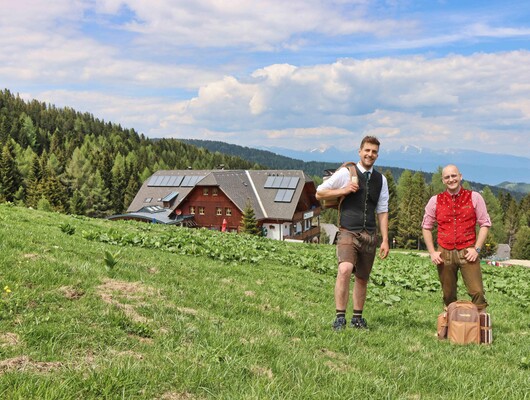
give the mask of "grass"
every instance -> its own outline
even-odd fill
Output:
[[[397,253],[376,265],[365,312],[371,330],[332,332],[334,271],[333,247],[279,243],[205,231],[186,231],[155,225],[89,219],[0,205],[0,364],[0,397],[4,399],[437,399],[530,399],[530,317],[528,306],[530,269],[484,266],[487,295],[494,325],[494,345],[455,346],[435,339],[436,316],[442,309],[434,268],[422,257]],[[188,249],[185,244],[165,246],[164,237],[183,234],[194,247]],[[267,254],[241,262],[228,255],[235,248],[243,254]],[[116,238],[128,238],[135,237],[126,244]],[[217,248],[202,255],[202,249]]]

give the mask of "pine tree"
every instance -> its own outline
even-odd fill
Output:
[[[530,260],[530,229],[527,225],[521,227],[517,233],[515,237],[514,244],[511,252],[511,256],[516,259]]]
[[[3,146],[0,158],[0,196],[6,201],[15,201],[15,195],[22,183],[22,177],[17,167],[15,157],[13,142],[9,141]]]
[[[134,199],[140,187],[140,184],[137,178],[136,179],[136,174],[131,174],[129,178],[127,186],[125,192],[123,204],[125,210],[127,209]]]
[[[18,134],[19,140],[19,144],[24,148],[28,146],[35,150],[37,149],[37,130],[33,123],[32,119],[28,115],[23,112],[20,116],[19,120],[20,122],[20,129]]]
[[[404,248],[409,248],[413,247],[414,243],[410,243],[409,241],[413,235],[410,231],[410,228],[412,223],[410,211],[412,200],[409,195],[412,190],[412,175],[409,170],[405,170],[401,175],[398,182],[398,201],[399,217],[398,221],[397,246]]]
[[[69,206],[69,210],[71,214],[76,215],[84,215],[86,206],[85,207],[85,202],[81,193],[79,190],[75,190],[71,198],[70,199]]]
[[[521,201],[519,205],[519,209],[521,214],[525,217],[526,224],[523,223],[521,226],[530,226],[530,193],[528,193]]]
[[[43,173],[41,170],[40,160],[36,154],[34,154],[30,171],[28,177],[26,181],[26,197],[25,202],[28,207],[37,207],[39,201],[43,195],[43,189],[41,184]]]
[[[400,247],[410,249],[419,247],[422,234],[421,227],[425,204],[425,190],[426,186],[423,174],[417,171],[413,176],[411,172],[406,170],[400,177],[398,190],[399,196],[399,215],[398,236],[397,240]]]
[[[503,216],[501,207],[499,202],[490,189],[487,185],[482,192],[482,196],[486,204],[487,208],[492,224],[492,225],[489,231],[493,237],[493,240],[497,243],[506,243],[506,233],[503,224]]]
[[[518,214],[518,206],[515,200],[512,197],[506,212],[504,221],[504,225],[508,240],[508,244],[512,247],[518,230],[519,230],[520,217]]]
[[[67,191],[65,186],[61,183],[54,170],[48,169],[46,176],[42,183],[43,187],[43,196],[49,201],[52,208],[56,211],[63,213],[67,211],[69,206],[68,197]]]
[[[258,227],[256,218],[255,217],[255,212],[248,200],[242,215],[241,224],[241,232],[254,235],[259,235],[261,231]]]
[[[99,170],[96,170],[96,172],[81,189],[81,192],[85,199],[86,205],[86,215],[96,218],[103,218],[109,215],[109,211],[111,207],[109,200],[109,194],[108,190],[104,185]]]
[[[428,190],[428,196],[432,196],[442,192],[446,190],[446,188],[442,180],[442,177],[443,167],[439,166],[436,172],[432,175]]]
[[[115,213],[122,213],[124,210],[124,203],[125,191],[128,183],[128,179],[125,174],[125,160],[119,153],[116,157],[112,171],[112,189],[110,195],[111,204],[113,209]]]

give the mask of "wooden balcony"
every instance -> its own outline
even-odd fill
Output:
[[[304,232],[301,232],[297,234],[289,236],[284,236],[283,240],[287,239],[292,240],[301,240],[305,242],[310,242],[312,238],[317,237],[319,236],[320,232],[320,227],[318,226],[313,226],[311,229]]]

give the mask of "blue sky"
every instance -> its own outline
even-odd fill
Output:
[[[530,3],[525,1],[273,0],[252,1],[236,0],[86,0],[24,1],[0,0],[0,86],[29,99],[36,99],[62,107],[66,106],[133,129],[150,137],[213,139],[251,147],[272,146],[303,150],[332,146],[354,150],[364,135],[377,135],[386,150],[412,145],[434,149],[467,149],[529,157],[530,105]]]

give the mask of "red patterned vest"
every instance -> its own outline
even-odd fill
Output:
[[[461,188],[458,194],[452,195],[446,191],[437,195],[436,218],[438,225],[438,244],[442,247],[449,250],[456,249],[460,250],[466,248],[475,246],[476,234],[475,228],[476,224],[476,214],[472,202],[472,191]]]

